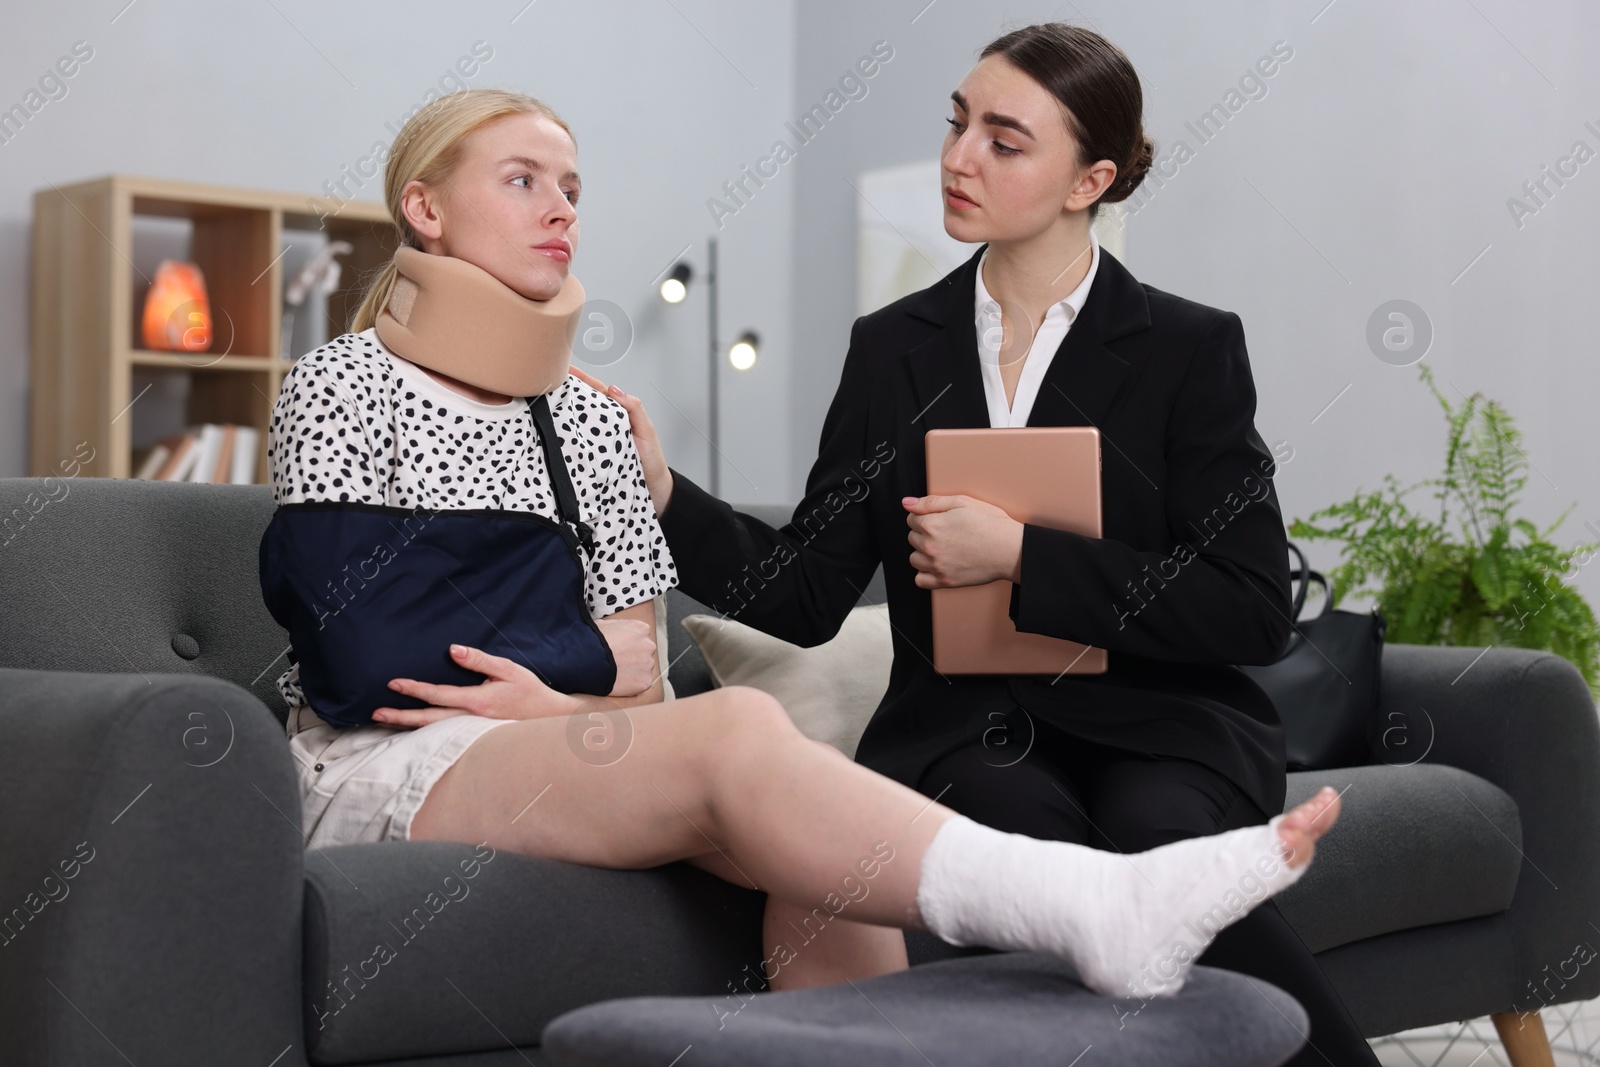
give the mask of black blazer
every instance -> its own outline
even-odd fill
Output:
[[[1042,380],[1028,425],[1095,425],[1102,431],[1102,539],[1027,524],[1011,614],[1020,630],[1062,637],[1108,649],[1108,671],[1096,676],[943,676],[932,668],[930,591],[916,587],[902,496],[926,496],[923,435],[930,428],[988,426],[973,311],[978,253],[937,283],[857,320],[803,497],[791,522],[779,530],[729,507],[680,474],[661,523],[685,592],[728,616],[803,647],[834,637],[881,561],[884,567],[895,654],[888,689],[859,743],[856,761],[911,786],[932,761],[997,726],[995,714],[1020,705],[1029,714],[1008,740],[1020,741],[1038,718],[1091,741],[1148,754],[1197,760],[1233,780],[1268,816],[1283,810],[1286,754],[1279,717],[1261,689],[1233,664],[1263,664],[1279,659],[1291,630],[1286,533],[1272,480],[1274,458],[1253,426],[1256,399],[1240,317],[1141,284],[1103,247],[1099,267],[1084,304]]]

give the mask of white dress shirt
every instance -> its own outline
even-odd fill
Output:
[[[1003,334],[1001,309],[984,286],[982,269],[987,257],[987,248],[979,261],[975,289],[975,319],[981,369],[991,427],[1016,427],[1025,426],[1047,368],[1085,302],[1097,270],[1099,258],[1099,243],[1092,229],[1090,233],[1091,261],[1084,279],[1069,295],[1051,306],[1033,339],[1016,385],[1013,403],[1008,407],[999,362],[1000,344]]]

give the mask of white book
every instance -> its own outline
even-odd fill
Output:
[[[163,443],[156,443],[148,454],[134,477],[138,479],[153,479],[160,470],[172,453],[170,447]]]
[[[237,429],[232,461],[231,482],[235,484],[252,484],[256,466],[256,448],[259,432],[252,426],[240,425]]]
[[[210,482],[221,440],[220,427],[216,424],[206,423],[200,429],[198,459],[187,480],[193,482]]]

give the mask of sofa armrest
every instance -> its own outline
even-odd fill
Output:
[[[106,674],[0,668],[0,809],[5,815],[0,873],[0,1063],[305,1064],[299,1007],[304,853],[298,786],[281,727],[260,700],[233,683],[194,674]]]
[[[1592,845],[1600,836],[1600,728],[1595,703],[1579,671],[1567,660],[1549,652],[1497,647],[1482,649],[1396,644],[1385,646],[1373,762],[1400,765],[1424,761],[1464,769],[1500,787],[1516,802],[1521,820],[1523,861],[1510,916],[1517,964],[1509,992],[1519,1007],[1537,1007],[1533,985],[1561,975],[1542,999],[1558,994],[1562,1002],[1600,995],[1600,966],[1581,967],[1600,945],[1600,930],[1589,921],[1592,904],[1600,895],[1600,859]]]

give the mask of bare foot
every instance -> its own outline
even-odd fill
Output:
[[[1285,863],[1292,868],[1303,867],[1313,856],[1315,843],[1337,821],[1341,805],[1340,794],[1330,786],[1325,786],[1305,802],[1287,812],[1277,826],[1279,838],[1286,848]]]

